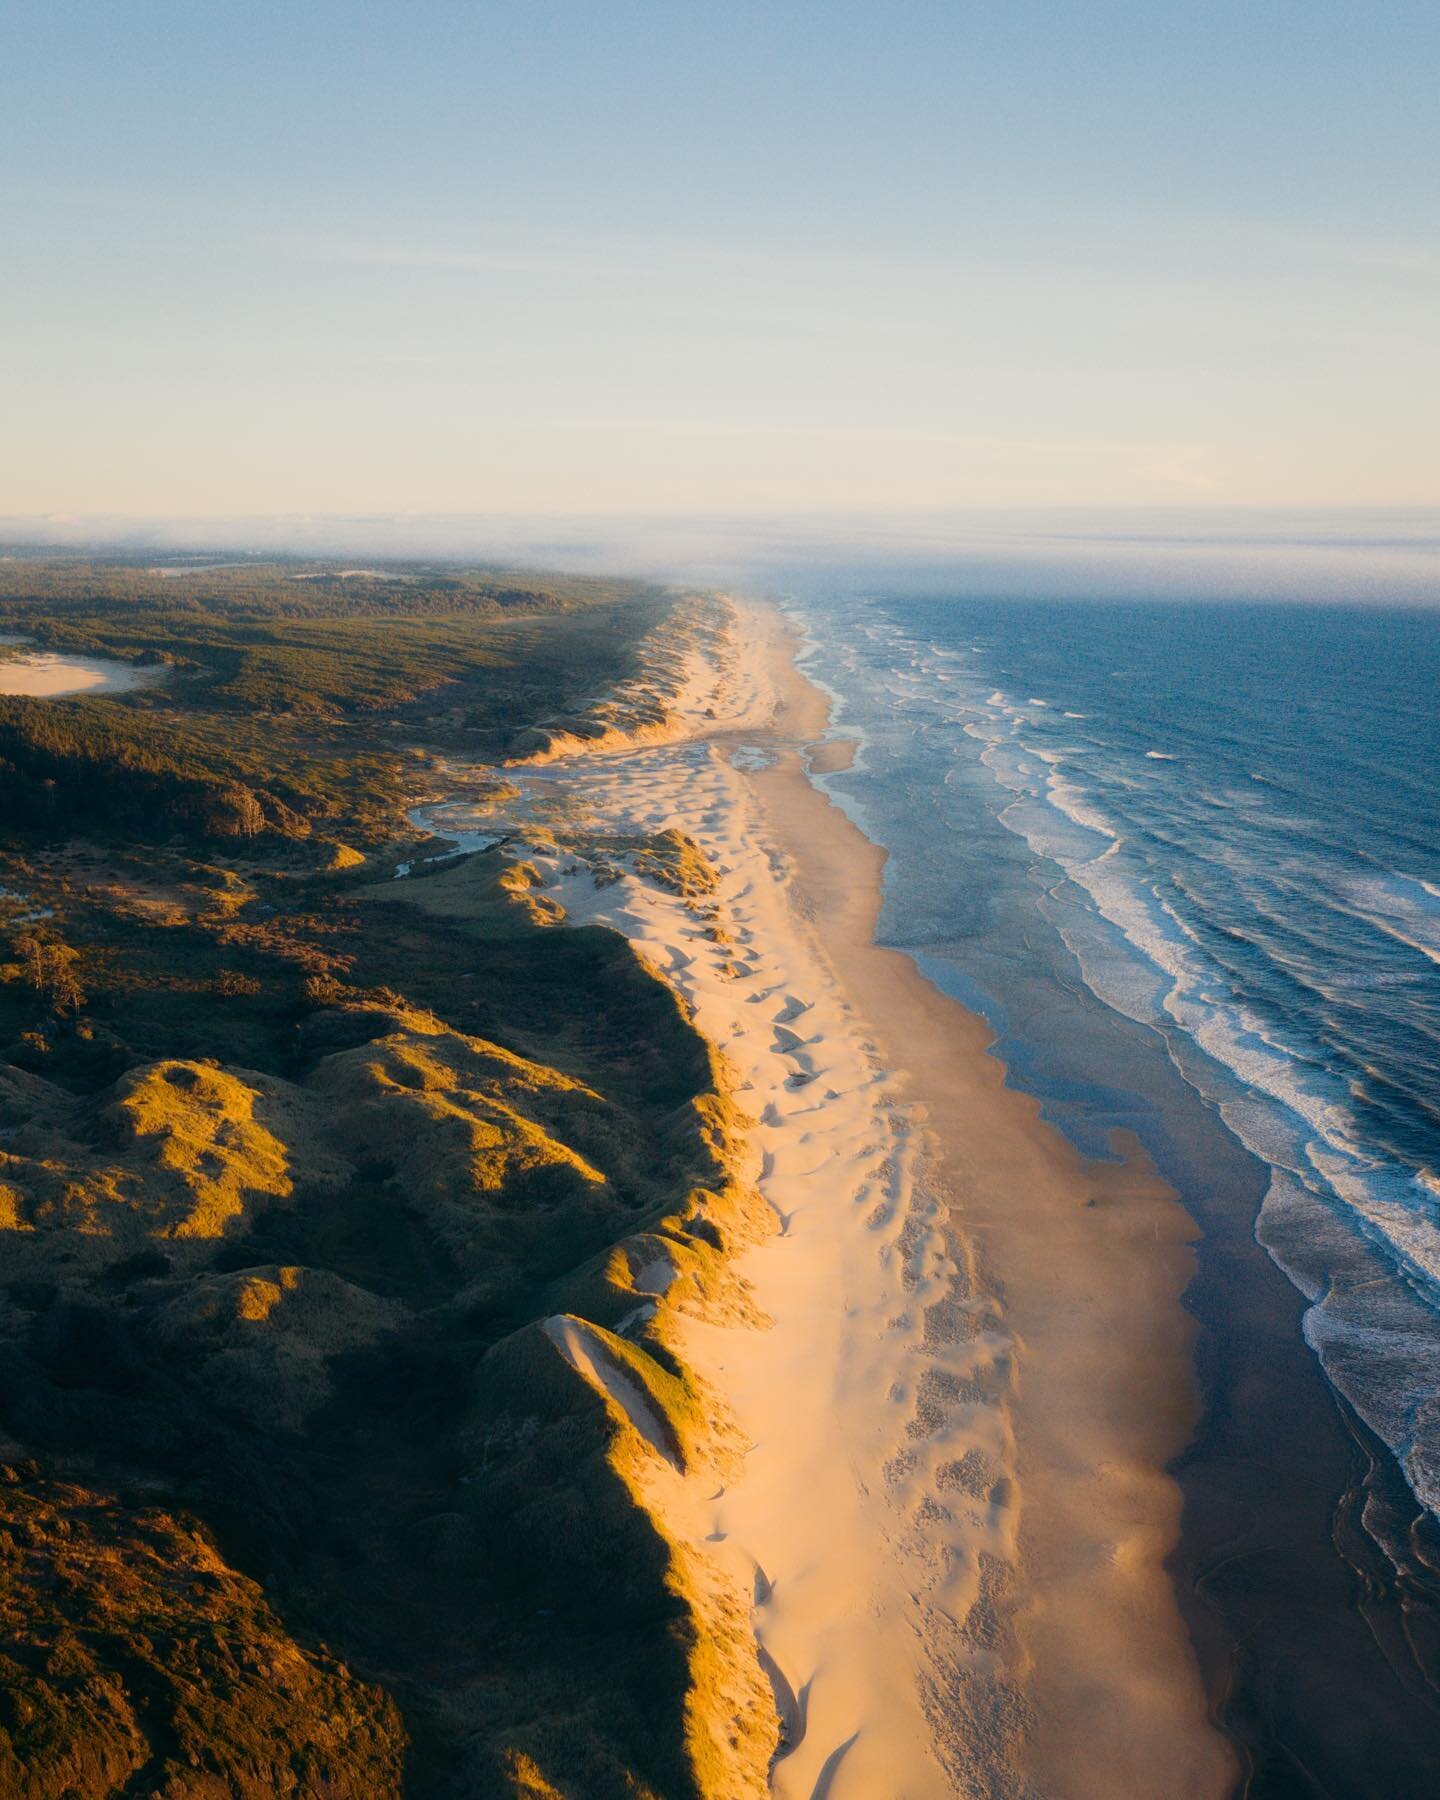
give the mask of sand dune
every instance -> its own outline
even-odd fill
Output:
[[[780,1229],[737,1263],[768,1326],[683,1315],[674,1326],[686,1361],[727,1401],[747,1445],[739,1474],[719,1488],[657,1467],[652,1500],[747,1605],[783,1731],[771,1787],[784,1800],[865,1800],[948,1795],[1204,1795],[1226,1791],[1229,1758],[1205,1722],[1203,1697],[1162,1562],[1179,1516],[1174,1488],[1160,1471],[1189,1428],[1188,1326],[1177,1300],[1188,1273],[1187,1220],[1152,1175],[1134,1161],[1092,1169],[1071,1153],[984,1053],[984,1029],[872,941],[881,857],[808,781],[800,752],[825,729],[824,698],[793,675],[784,621],[756,608],[727,648],[710,639],[694,651],[716,665],[680,684],[707,697],[704,710],[672,718],[662,739],[600,742],[515,775],[525,801],[505,822],[524,837],[523,812],[569,798],[611,846],[602,869],[572,849],[528,845],[523,853],[570,922],[611,925],[673,986],[727,1062],[751,1128],[756,1177]],[[614,839],[671,828],[688,833],[717,874],[708,908],[612,859]],[[663,1426],[577,1320],[547,1327],[567,1356],[663,1453]],[[1085,1203],[1100,1190],[1116,1203],[1099,1215]]]
[[[164,678],[166,672],[163,667],[138,665],[101,658],[70,657],[51,653],[32,653],[0,660],[0,694],[35,698],[56,697],[80,693],[122,692],[152,684]]]
[[[593,1387],[619,1408],[645,1441],[678,1472],[683,1472],[670,1431],[662,1417],[635,1382],[630,1379],[605,1347],[598,1331],[584,1320],[565,1315],[547,1320],[544,1330],[579,1374]]]

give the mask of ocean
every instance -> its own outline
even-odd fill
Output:
[[[991,1021],[1011,1081],[1037,1094],[1047,1114],[1087,1155],[1113,1155],[1117,1129],[1136,1133],[1200,1222],[1227,1199],[1216,1172],[1248,1158],[1261,1174],[1255,1237],[1303,1298],[1299,1330],[1327,1380],[1392,1452],[1416,1497],[1440,1512],[1440,611],[1392,607],[1195,601],[1053,602],[892,591],[873,570],[863,586],[808,579],[787,600],[808,638],[805,671],[833,695],[835,730],[861,742],[854,767],[823,782],[889,855],[881,940],[907,950],[935,982]]]

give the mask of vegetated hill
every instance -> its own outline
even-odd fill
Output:
[[[626,672],[625,651],[634,631],[666,604],[665,596],[646,584],[629,581],[410,566],[385,579],[342,576],[331,567],[284,564],[204,571],[180,579],[128,565],[0,560],[0,631],[26,633],[49,650],[171,662],[190,676],[181,690],[147,692],[149,702],[323,716],[363,713],[404,704],[440,685],[464,686],[492,669],[521,681],[523,692],[507,694],[508,711],[529,695],[553,699],[573,674],[583,690]],[[572,630],[545,630],[565,618]]]
[[[723,1800],[763,1792],[776,1723],[746,1624],[653,1509],[652,1484],[732,1458],[720,1408],[693,1384],[674,1348],[676,1308],[729,1317],[748,1304],[728,1260],[766,1221],[744,1179],[720,1068],[672,995],[613,933],[558,927],[499,861],[397,887],[323,834],[368,823],[372,846],[394,813],[406,764],[359,733],[231,727],[199,687],[154,706],[92,700],[5,708],[0,729],[57,796],[45,818],[11,812],[0,918],[0,1793],[94,1798],[143,1794],[525,1796]],[[604,618],[623,661],[651,596],[556,613],[533,664],[495,663],[488,742],[572,701]],[[263,830],[235,838],[152,809],[202,777],[272,797],[311,830],[301,838],[261,799]],[[415,712],[406,738],[475,741],[443,714]],[[605,1387],[606,1369],[641,1397],[653,1442]],[[465,880],[463,905],[416,906],[417,891]],[[701,879],[657,839],[655,876]],[[660,1257],[679,1277],[658,1303],[645,1277]]]
[[[674,603],[670,596],[642,583],[417,569],[381,583],[284,565],[203,572],[180,580],[128,565],[0,559],[0,629],[49,650],[168,664],[167,680],[140,690],[97,698],[0,700],[0,829],[216,839],[307,836],[314,826],[371,842],[393,830],[407,777],[401,741],[497,758],[517,732],[634,674],[639,644]]]
[[[138,836],[217,838],[252,838],[267,830],[289,838],[308,835],[311,819],[340,811],[342,796],[320,771],[302,764],[293,773],[238,747],[225,748],[174,722],[127,713],[107,700],[77,698],[63,703],[0,697],[0,822],[34,832],[116,830]]]
[[[522,1760],[566,1792],[672,1795],[703,1792],[686,1749],[687,1715],[710,1707],[695,1655],[717,1631],[679,1551],[637,1498],[646,1456],[537,1323],[582,1304],[603,1329],[646,1302],[632,1278],[661,1244],[698,1265],[719,1260],[713,1238],[749,1228],[717,1138],[706,1054],[660,987],[597,941],[589,999],[627,984],[647,1017],[652,1066],[642,1079],[600,1087],[398,1006],[353,1002],[308,1013],[292,1077],[180,1059],[146,1065],[87,1097],[17,1071],[0,1088],[6,1138],[0,1193],[7,1262],[0,1354],[0,1410],[17,1445],[0,1510],[23,1552],[0,1570],[0,1597],[27,1703],[0,1734],[0,1759],[55,1772],[28,1792],[119,1795],[148,1770],[156,1791],[196,1770],[226,1776],[229,1792],[269,1793],[276,1760],[308,1759],[327,1776],[305,1792],[500,1794]],[[704,1457],[706,1408],[657,1337],[613,1342],[675,1420],[676,1442]],[[237,1703],[234,1670],[286,1669],[260,1717]],[[104,1718],[75,1689],[106,1694]]]

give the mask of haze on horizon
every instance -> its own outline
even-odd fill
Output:
[[[1180,6],[1022,0],[1010,6],[611,5],[257,3],[236,9],[78,3],[14,11],[4,33],[0,200],[10,277],[0,288],[8,379],[0,475],[6,514],[220,516],[305,513],[707,514],[1042,506],[1426,506],[1440,499],[1440,214],[1436,169],[1440,11],[1422,3]]]

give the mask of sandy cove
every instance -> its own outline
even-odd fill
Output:
[[[84,658],[48,653],[33,653],[0,660],[0,695],[40,698],[64,697],[72,695],[131,691],[164,680],[169,672],[164,666],[148,665],[141,666],[100,658]],[[24,641],[12,638],[0,638],[0,644]]]
[[[1133,1146],[1113,1163],[1087,1164],[1005,1080],[983,1024],[933,988],[904,955],[874,945],[883,855],[808,778],[806,758],[827,728],[827,701],[795,668],[792,628],[771,608],[745,605],[732,643],[692,682],[665,740],[559,760],[520,780],[536,798],[566,798],[605,832],[687,831],[716,868],[726,944],[714,942],[681,897],[629,874],[602,886],[565,859],[536,859],[572,921],[612,925],[675,987],[729,1063],[752,1127],[759,1185],[781,1228],[738,1263],[769,1328],[682,1321],[686,1358],[728,1400],[748,1447],[741,1474],[717,1491],[655,1458],[653,1502],[745,1598],[784,1728],[771,1791],[790,1800],[914,1800],[939,1795],[1200,1797],[1226,1793],[1234,1776],[1228,1749],[1207,1723],[1204,1694],[1163,1561],[1178,1532],[1179,1494],[1162,1468],[1186,1441],[1192,1420],[1191,1327],[1178,1299],[1191,1273],[1190,1220]],[[845,760],[833,739],[814,754],[822,769]]]

